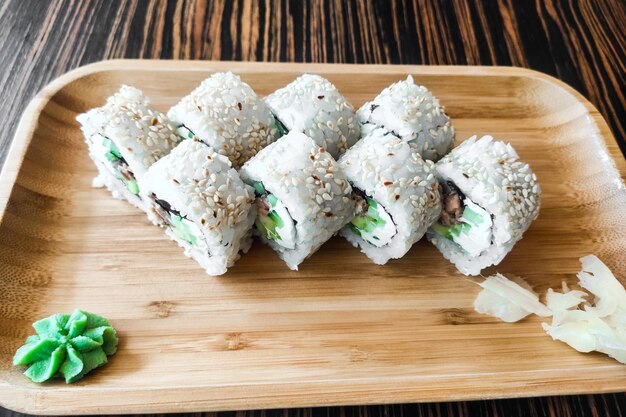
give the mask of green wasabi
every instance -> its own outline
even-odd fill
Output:
[[[109,357],[117,351],[118,339],[115,330],[106,319],[95,314],[80,310],[76,310],[71,314],[57,314],[35,322],[33,326],[37,334],[28,337],[25,344],[17,350],[13,359],[14,366],[26,365],[30,367],[23,373],[34,382],[41,383],[55,377],[64,378],[66,383],[72,383],[79,380],[92,370],[107,363]]]

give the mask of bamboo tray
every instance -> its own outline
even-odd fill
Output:
[[[267,248],[258,242],[224,277],[210,278],[137,210],[90,185],[94,172],[74,116],[101,103],[123,83],[143,88],[159,109],[166,110],[212,72],[232,69],[263,96],[307,71],[329,77],[356,107],[394,81],[412,74],[417,83],[425,84],[444,102],[457,130],[457,143],[475,133],[508,139],[536,172],[544,192],[540,217],[497,270],[526,277],[540,294],[564,280],[574,283],[580,255],[596,254],[623,279],[626,275],[626,191],[622,179],[626,174],[626,164],[604,120],[589,102],[563,83],[539,73],[517,68],[333,65],[121,60],[93,64],[62,76],[43,90],[25,111],[0,178],[0,405],[35,414],[80,414],[191,411],[476,399],[619,391],[626,391],[626,368],[602,354],[581,354],[545,335],[536,316],[512,325],[474,312],[472,303],[480,288],[462,276],[426,241],[419,242],[406,257],[378,268],[341,238],[335,237],[293,273]],[[12,354],[32,331],[30,324],[36,319],[80,307],[107,317],[116,326],[121,340],[118,352],[107,365],[70,387],[59,381],[36,386],[11,365]]]

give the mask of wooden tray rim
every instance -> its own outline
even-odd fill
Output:
[[[623,179],[619,172],[626,172],[626,165],[616,139],[598,110],[580,93],[559,79],[535,70],[517,67],[497,66],[450,66],[351,64],[289,63],[221,61],[114,59],[101,61],[76,68],[51,81],[31,100],[21,117],[0,175],[0,219],[1,223],[23,160],[36,128],[40,113],[55,94],[68,84],[98,72],[120,70],[173,71],[224,71],[237,67],[237,73],[245,73],[278,70],[306,72],[328,72],[349,73],[365,68],[371,72],[391,74],[406,73],[429,75],[510,76],[526,77],[550,84],[563,90],[585,106],[601,145],[617,175]],[[356,382],[349,380],[332,380],[344,388],[331,395],[324,395],[324,381],[301,383],[267,383],[204,385],[182,388],[196,393],[202,398],[192,402],[175,401],[177,387],[108,388],[103,392],[111,395],[126,394],[144,397],[161,396],[172,398],[169,409],[160,403],[154,407],[149,404],[117,402],[109,407],[85,405],[69,410],[63,408],[58,402],[48,401],[52,397],[60,398],[71,393],[72,386],[39,387],[27,388],[13,385],[0,376],[0,405],[19,412],[41,415],[154,412],[177,412],[216,411],[289,407],[322,406],[355,404],[354,398],[359,396],[359,404],[393,403],[418,401],[410,389],[399,387],[387,390],[388,397],[381,402],[380,395],[366,391],[372,380],[383,382],[386,378],[362,378]],[[555,395],[590,394],[587,385],[546,388],[539,384],[526,385],[518,379],[513,388],[505,385],[517,378],[511,375],[511,379],[505,379],[489,394],[471,392],[449,393],[432,393],[426,401],[453,401]],[[264,385],[269,390],[281,393],[271,398],[246,398],[244,388],[249,385]],[[626,391],[626,378],[617,382],[599,381],[592,393],[602,393]],[[222,398],[220,392],[238,388],[243,394],[239,397]],[[296,394],[304,387],[313,392],[319,390],[314,398],[308,399]],[[418,379],[422,381],[430,377],[424,376],[400,378],[394,375],[393,382]],[[99,388],[80,386],[80,391],[104,391]],[[465,373],[460,379],[473,376]],[[432,376],[434,382],[441,376]]]

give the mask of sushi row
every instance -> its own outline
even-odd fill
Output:
[[[416,85],[411,77],[391,85],[356,111],[331,82],[318,75],[305,74],[263,99],[234,73],[215,73],[165,114],[155,109],[141,91],[125,85],[102,106],[78,116],[91,158],[99,171],[93,186],[108,188],[114,197],[126,200],[146,212],[149,219],[159,226],[211,275],[221,275],[251,246],[253,234],[259,236],[293,270],[337,232],[379,265],[401,257],[424,235],[464,274],[478,275],[483,268],[500,262],[539,214],[540,187],[528,165],[520,161],[512,146],[487,136],[469,139],[453,150],[454,128],[439,101],[425,87]]]

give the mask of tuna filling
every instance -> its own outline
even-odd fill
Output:
[[[356,215],[349,224],[350,229],[361,238],[371,244],[377,247],[382,247],[390,243],[397,232],[397,228],[391,217],[382,206],[373,199],[367,196],[360,190],[353,188],[353,192],[352,196],[356,203]]]
[[[287,208],[277,197],[266,190],[262,182],[253,182],[256,198],[255,203],[258,208],[258,214],[254,225],[261,235],[270,240],[274,241],[278,244],[288,249],[295,249],[296,243],[296,221],[292,219]]]
[[[153,192],[150,196],[155,205],[155,211],[163,221],[172,231],[178,238],[199,249],[208,253],[208,247],[205,239],[201,231],[195,223],[188,219],[175,209],[165,200],[158,199],[156,195]]]
[[[89,145],[90,150],[93,156],[116,178],[123,183],[130,192],[135,195],[139,195],[139,188],[133,173],[130,169],[128,164],[113,141],[107,137],[99,134],[95,134],[91,138]]]
[[[485,210],[473,202],[462,193],[454,183],[448,181],[442,184],[443,194],[443,206],[440,218],[432,227],[433,231],[458,245],[463,251],[471,256],[478,256],[485,250],[491,246],[493,221],[490,214]]]

